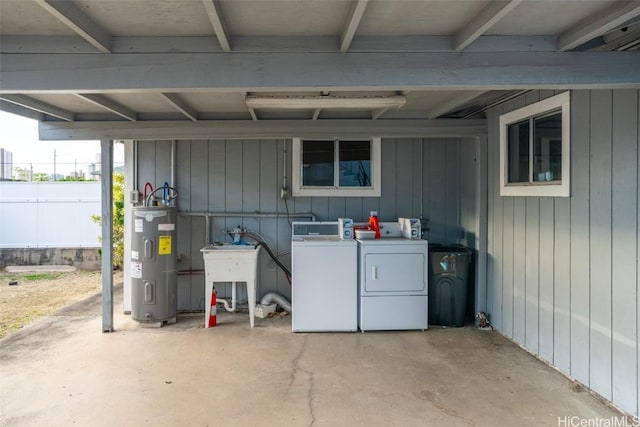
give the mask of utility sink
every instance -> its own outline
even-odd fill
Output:
[[[246,282],[250,316],[250,325],[254,327],[254,314],[256,295],[258,256],[262,246],[226,244],[222,245],[209,245],[202,248],[205,267],[205,327],[208,327],[211,309],[210,304],[214,282],[233,282],[233,289],[232,306],[235,307],[235,292],[236,282]]]
[[[241,251],[256,250],[256,245],[244,245],[224,244],[221,245],[209,245],[202,248],[200,252],[206,252],[213,251],[220,252],[231,251],[236,252]]]
[[[239,245],[226,244],[222,245],[209,245],[201,249],[204,258],[207,283],[214,282],[241,282],[249,280],[247,279],[255,280],[256,274],[258,256],[261,247],[256,248],[254,245]]]

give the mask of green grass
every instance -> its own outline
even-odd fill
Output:
[[[63,273],[57,272],[45,272],[43,273],[32,273],[19,275],[17,274],[12,274],[5,277],[5,280],[9,281],[16,280],[34,281],[41,280],[52,280],[61,277]]]

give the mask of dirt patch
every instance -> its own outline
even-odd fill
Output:
[[[101,272],[92,272],[81,271],[77,272],[8,273],[0,271],[0,339],[28,324],[39,317],[51,314],[64,306],[100,292],[102,283]],[[122,282],[122,271],[117,271],[114,276],[114,283]],[[17,285],[9,285],[10,282],[17,282]]]

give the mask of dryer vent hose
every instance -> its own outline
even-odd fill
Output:
[[[262,299],[260,303],[263,305],[268,305],[272,303],[275,303],[281,307],[281,308],[290,313],[292,312],[292,307],[289,301],[284,297],[274,292],[270,292],[265,294]]]

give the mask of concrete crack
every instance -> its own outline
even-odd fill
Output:
[[[420,399],[429,401],[433,405],[441,412],[448,416],[457,418],[466,424],[472,426],[476,425],[474,421],[459,414],[454,410],[448,407],[441,403],[436,395],[432,392],[423,389],[420,393],[414,393],[414,395]]]
[[[308,395],[307,393],[309,411],[311,419],[311,423],[309,425],[310,427],[314,425],[316,420],[315,417],[313,405],[314,397],[314,377],[312,372],[304,371],[305,372],[309,375],[309,380]]]
[[[301,359],[305,351],[307,343],[308,335],[305,335],[297,355],[294,358],[291,363],[293,367],[290,377],[290,380],[288,386],[288,390],[289,392],[295,380],[298,370],[300,370],[299,365]]]
[[[299,350],[297,354],[292,361],[293,368],[291,372],[290,379],[288,386],[287,392],[290,393],[297,376],[300,373],[306,374],[308,383],[307,394],[307,400],[309,413],[311,420],[309,426],[313,426],[316,421],[313,405],[314,395],[314,379],[313,372],[300,367],[300,363],[306,349],[308,337],[308,335],[305,335]]]

